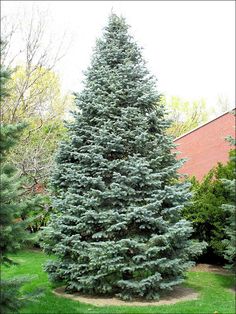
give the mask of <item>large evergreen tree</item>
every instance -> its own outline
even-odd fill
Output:
[[[20,188],[21,182],[17,175],[15,167],[5,161],[6,157],[9,150],[17,141],[20,135],[23,125],[1,125],[0,142],[0,158],[1,166],[0,179],[1,177],[0,186],[1,199],[0,224],[1,229],[0,238],[0,247],[1,251],[0,262],[3,263],[11,263],[8,257],[8,254],[14,252],[19,249],[22,240],[24,239],[25,235],[24,229],[21,222],[19,218],[20,216],[21,210],[24,204],[20,203],[20,195],[22,192]]]
[[[8,162],[7,158],[11,149],[18,141],[22,131],[25,126],[23,123],[15,125],[5,124],[1,121],[0,138],[0,194],[1,198],[0,207],[0,226],[1,230],[0,235],[0,263],[9,263],[12,261],[6,256],[10,253],[14,252],[19,248],[21,240],[24,238],[24,229],[18,219],[20,216],[20,211],[23,205],[20,201],[20,195],[22,192],[20,188],[21,184],[21,181],[14,166]],[[7,69],[1,62],[0,67],[0,104],[9,97],[9,92],[7,83],[10,79],[11,74],[9,69]],[[2,56],[4,46],[4,42],[0,41],[0,51]]]
[[[25,206],[20,200],[21,189],[20,188],[21,183],[16,170],[12,165],[7,162],[7,158],[9,151],[16,143],[24,126],[23,124],[14,125],[3,125],[1,122],[0,143],[0,224],[0,265],[6,264],[9,265],[14,262],[8,257],[9,253],[15,252],[19,249],[24,237],[24,229],[19,219],[21,210]],[[17,313],[19,309],[23,304],[23,297],[19,289],[22,284],[25,280],[25,278],[16,279],[16,278],[5,280],[1,277],[0,288],[0,313]],[[3,99],[8,96],[8,90],[5,85],[10,78],[10,72],[0,63],[0,105]],[[2,53],[2,43],[1,41],[0,46]]]
[[[0,139],[0,265],[10,266],[16,263],[8,256],[12,253],[16,253],[20,249],[27,238],[27,234],[25,231],[25,225],[21,218],[22,212],[32,207],[35,202],[22,196],[23,189],[22,188],[22,181],[16,168],[8,160],[10,151],[18,142],[23,130],[26,127],[24,123],[14,124],[4,124],[1,120]],[[4,273],[2,271],[0,285],[0,313],[18,313],[21,307],[31,300],[34,300],[41,295],[39,289],[33,293],[29,294],[23,293],[21,289],[23,283],[29,281],[30,277],[26,276],[16,277],[9,279],[5,279]],[[9,95],[9,90],[6,83],[11,79],[11,73],[1,62],[0,67],[0,105]],[[1,54],[4,45],[1,41],[0,44],[0,48]]]
[[[56,159],[57,163],[52,182],[54,196],[54,205],[58,212],[53,218],[51,224],[45,231],[45,250],[58,256],[57,260],[51,261],[45,266],[53,280],[63,280],[66,284],[67,290],[93,294],[111,294],[126,299],[141,297],[148,299],[158,299],[162,291],[169,290],[183,282],[184,272],[192,265],[191,258],[201,252],[201,245],[195,244],[189,240],[192,228],[189,222],[181,219],[181,210],[190,196],[187,185],[178,182],[177,168],[181,165],[175,159],[172,140],[165,132],[170,123],[164,119],[165,112],[162,105],[155,106],[159,101],[159,95],[156,91],[155,81],[149,74],[141,55],[141,50],[128,33],[128,27],[124,19],[112,14],[102,39],[97,41],[91,65],[87,72],[84,90],[77,97],[77,105],[79,109],[72,124],[68,125],[69,141],[62,143]]]

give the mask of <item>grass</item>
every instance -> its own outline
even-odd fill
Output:
[[[28,292],[34,291],[37,288],[44,288],[44,295],[40,297],[38,301],[32,302],[25,308],[21,310],[22,314],[30,313],[39,314],[65,314],[69,313],[92,314],[114,314],[118,313],[123,314],[157,314],[161,313],[190,314],[211,314],[215,313],[222,314],[235,313],[235,300],[234,293],[228,289],[234,286],[234,276],[228,276],[205,272],[189,272],[186,281],[185,286],[192,288],[199,292],[200,296],[198,300],[181,302],[173,305],[142,307],[130,307],[121,306],[97,307],[56,296],[52,292],[53,286],[49,281],[46,273],[42,270],[42,266],[48,258],[45,254],[39,251],[23,251],[11,257],[20,264],[5,268],[3,266],[2,272],[3,278],[11,278],[14,276],[30,275],[36,276],[23,286],[23,289]]]

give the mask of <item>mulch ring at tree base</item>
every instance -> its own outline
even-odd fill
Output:
[[[177,287],[175,288],[165,296],[158,301],[144,301],[140,300],[130,301],[123,301],[117,298],[113,297],[109,298],[88,296],[77,293],[71,294],[65,293],[65,287],[59,287],[52,292],[56,295],[84,303],[97,306],[150,306],[165,305],[174,304],[181,301],[185,301],[194,300],[198,299],[199,294],[192,289],[184,287]]]
[[[226,275],[233,275],[233,273],[226,269],[220,266],[208,264],[198,264],[189,270],[192,272],[213,272],[217,274]]]

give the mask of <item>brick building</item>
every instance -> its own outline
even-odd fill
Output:
[[[219,162],[226,163],[228,160],[228,153],[230,149],[230,144],[224,139],[230,135],[235,138],[235,117],[232,113],[232,110],[225,113],[210,121],[175,139],[175,144],[177,144],[177,149],[180,153],[176,158],[186,158],[188,159],[179,171],[180,173],[192,176],[194,175],[200,181],[208,172],[208,171]]]

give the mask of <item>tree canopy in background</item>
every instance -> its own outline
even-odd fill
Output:
[[[49,212],[51,209],[50,201],[47,190],[48,181],[54,162],[54,153],[60,140],[65,136],[65,130],[63,120],[68,117],[69,110],[73,108],[73,103],[74,97],[69,94],[65,94],[62,90],[59,77],[55,71],[55,67],[65,53],[63,45],[67,39],[62,38],[60,42],[55,44],[55,39],[50,38],[50,32],[47,28],[46,17],[42,12],[38,12],[32,11],[28,20],[20,12],[16,21],[7,17],[2,17],[1,22],[2,32],[4,39],[4,50],[1,54],[1,63],[11,71],[11,80],[7,81],[7,88],[9,92],[9,97],[2,100],[1,107],[1,120],[2,124],[16,124],[24,122],[26,125],[19,140],[7,156],[8,160],[16,167],[20,176],[24,177],[23,191],[22,194],[27,199],[29,195],[35,202],[29,212],[23,211],[21,217],[22,219],[26,219],[30,216],[34,217],[30,224],[29,228],[32,232],[40,229],[41,225],[45,225],[49,217]],[[17,38],[18,46],[14,45]],[[19,33],[22,39],[19,42]],[[26,21],[30,21],[28,25]]]
[[[72,96],[63,96],[61,90],[59,79],[55,73],[45,68],[37,68],[30,74],[27,73],[27,68],[20,66],[15,69],[12,75],[12,79],[9,84],[9,90],[11,90],[11,94],[7,101],[4,102],[2,108],[2,119],[3,123],[16,123],[20,121],[28,122],[21,140],[12,152],[10,157],[12,161],[21,172],[29,178],[29,182],[28,189],[34,187],[38,184],[46,184],[53,164],[53,156],[59,140],[63,138],[64,130],[63,120],[72,105]],[[25,146],[24,150],[20,149]]]
[[[57,43],[50,32],[47,28],[47,16],[45,12],[33,10],[27,20],[20,10],[17,21],[10,19],[10,17],[2,17],[1,21],[2,23],[3,36],[5,39],[4,50],[2,54],[2,63],[10,69],[12,73],[12,80],[8,82],[8,88],[11,92],[8,100],[2,102],[1,119],[2,123],[13,123],[26,122],[27,126],[19,144],[11,153],[10,159],[21,172],[29,178],[28,191],[32,185],[33,189],[38,184],[45,184],[48,179],[53,162],[53,154],[57,146],[58,141],[63,138],[64,132],[63,120],[68,114],[69,110],[73,108],[73,96],[62,92],[59,76],[55,72],[55,67],[66,53],[67,38],[63,37]],[[18,39],[18,45],[16,48],[14,40]],[[25,147],[24,151],[20,147]]]
[[[171,98],[163,96],[162,101],[166,108],[168,112],[168,118],[171,119],[171,124],[167,131],[171,135],[176,138],[182,135],[204,123],[208,121],[210,113],[208,111],[206,106],[206,102],[202,99],[200,100],[190,101],[179,98],[181,97],[172,96]]]

